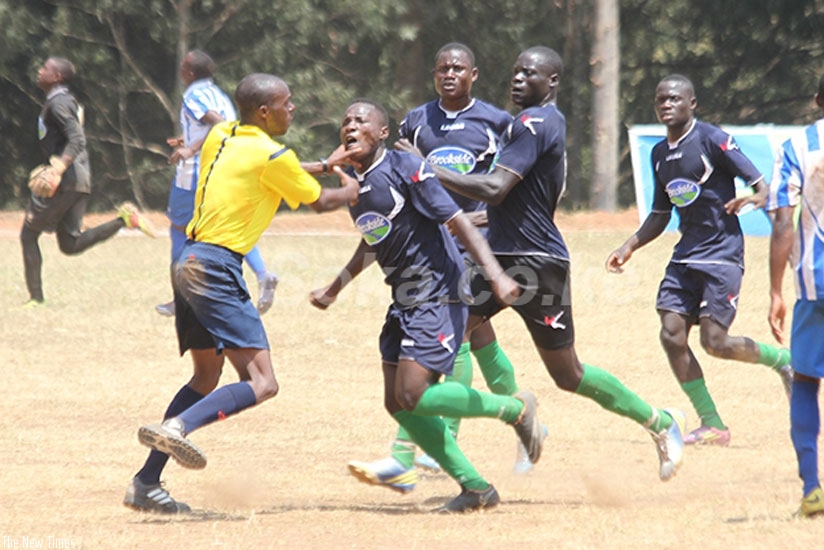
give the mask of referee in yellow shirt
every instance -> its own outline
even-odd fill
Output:
[[[235,95],[241,121],[223,122],[213,127],[203,144],[194,215],[187,228],[187,241],[172,268],[177,334],[181,356],[188,350],[193,360],[194,374],[173,398],[161,423],[140,427],[138,435],[140,442],[152,450],[144,466],[130,482],[123,504],[139,510],[172,514],[190,512],[189,506],[172,498],[159,481],[169,455],[185,468],[200,469],[206,466],[206,456],[186,437],[190,432],[276,396],[279,387],[272,366],[266,332],[242,276],[242,260],[269,225],[282,200],[295,210],[302,203],[321,213],[357,200],[358,185],[347,185],[334,189],[323,189],[312,174],[323,174],[347,161],[352,153],[340,147],[327,159],[301,164],[294,152],[272,138],[287,133],[295,108],[287,84],[270,74],[250,74],[239,82]],[[239,374],[240,381],[216,389],[226,358]]]

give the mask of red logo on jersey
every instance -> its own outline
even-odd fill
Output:
[[[544,321],[546,325],[554,329],[558,329],[562,330],[566,329],[566,325],[558,321],[563,315],[564,311],[562,311],[552,317],[546,316],[544,317]]]
[[[720,149],[725,152],[733,150],[738,149],[737,144],[732,136],[729,136],[726,142],[719,144]]]

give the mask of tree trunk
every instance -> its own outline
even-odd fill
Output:
[[[619,107],[619,11],[618,0],[596,0],[596,18],[591,65],[591,79],[593,86],[593,134],[592,138],[593,168],[592,191],[590,204],[593,209],[612,212],[616,210],[617,204],[619,129],[618,125]]]

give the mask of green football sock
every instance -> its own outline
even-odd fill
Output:
[[[704,378],[699,378],[680,385],[690,400],[703,425],[723,430],[727,429],[726,428],[717,411],[714,403],[708,391]]]
[[[484,392],[480,392],[456,382],[443,382],[430,386],[423,394],[413,412],[419,416],[466,417],[481,417],[498,418],[510,424],[516,421],[524,407],[524,403],[516,397],[496,395]]]
[[[515,378],[513,366],[505,353],[499,345],[498,341],[496,340],[481,348],[472,352],[474,355],[482,372],[488,387],[492,393],[502,395],[513,395],[519,391]]]
[[[758,364],[765,365],[776,371],[780,371],[781,368],[791,362],[791,351],[785,348],[780,348],[770,345],[756,342],[760,353],[757,362]]]
[[[471,388],[473,376],[473,368],[470,350],[470,342],[464,342],[460,347],[453,366],[453,374],[445,377],[443,380],[456,382]],[[461,418],[457,417],[446,417],[442,418],[452,434],[457,437],[460,425]]]
[[[669,427],[672,423],[672,417],[659,409],[655,409],[621,383],[616,377],[600,368],[584,364],[583,377],[575,393],[591,398],[608,411],[631,419],[653,431],[658,432]]]
[[[416,447],[411,436],[403,426],[399,425],[398,431],[395,440],[392,445],[391,450],[391,456],[397,460],[406,468],[411,468],[414,464],[415,453]]]
[[[437,416],[419,416],[409,411],[401,410],[393,415],[399,424],[411,435],[414,442],[430,456],[454,479],[464,487],[470,490],[484,491],[490,486],[471,464],[460,449],[455,439],[441,418]]]

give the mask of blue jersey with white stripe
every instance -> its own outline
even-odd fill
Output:
[[[797,207],[800,203],[800,217],[795,235],[791,259],[795,274],[796,295],[803,300],[824,300],[824,173],[821,168],[824,164],[824,118],[783,143],[776,157],[767,206],[767,211],[785,207]]]
[[[211,110],[221,115],[224,120],[230,121],[238,119],[232,100],[215,84],[211,78],[198,79],[188,86],[183,95],[183,102],[180,112],[179,121],[183,132],[184,146],[188,147],[206,137],[212,125],[201,122],[206,113]]]
[[[763,177],[755,166],[742,152],[732,136],[717,127],[696,120],[692,128],[674,144],[669,144],[666,138],[655,145],[651,155],[655,180],[652,212],[667,213],[676,207],[680,219],[679,228],[682,235],[673,252],[672,261],[680,263],[719,263],[743,266],[744,246],[743,234],[736,214],[726,214],[725,204],[736,197],[734,177],[740,177],[748,185],[754,184]]]
[[[435,100],[412,109],[401,122],[399,129],[400,137],[408,140],[425,155],[427,161],[433,166],[441,166],[462,174],[483,173],[490,171],[498,152],[500,139],[513,118],[508,113],[481,100],[472,99],[469,105],[460,111],[446,111],[441,105],[440,100]],[[447,190],[458,205],[466,212],[482,210],[486,207],[484,203]]]
[[[349,170],[359,182],[360,190],[357,204],[349,207],[350,214],[384,273],[386,283],[392,287],[394,301],[400,308],[408,308],[420,303],[440,299],[456,300],[460,298],[458,286],[463,264],[457,249],[444,224],[461,211],[442,186],[429,166],[422,160],[410,154],[387,149],[376,162],[363,174]]]
[[[554,213],[565,188],[566,180],[565,119],[554,104],[527,108],[515,116],[503,138],[497,166],[516,174],[522,178],[498,205],[489,205],[487,209],[489,242],[494,253],[519,255],[532,254],[545,255],[564,260],[569,260],[568,251],[560,232],[554,222]]]

